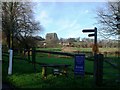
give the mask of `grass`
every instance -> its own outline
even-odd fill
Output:
[[[88,88],[89,87],[91,87],[90,84],[92,81],[90,78],[91,77],[86,77],[84,80],[88,82],[83,84],[85,85],[83,86],[82,86],[82,82],[83,83],[81,78],[78,78],[77,80],[72,77],[69,76],[68,78],[59,76],[57,77],[56,77],[51,74],[49,74],[46,80],[45,80],[41,78],[41,74],[39,73],[35,73],[37,74],[29,74],[15,75],[15,74],[11,76],[10,80],[13,84],[14,83],[15,86],[23,88],[54,88],[52,87],[57,88],[62,88],[60,87],[67,88],[73,88],[77,87],[81,88],[79,87],[85,87],[87,83]],[[74,83],[75,85],[72,84]]]
[[[36,61],[41,63],[45,63],[64,64],[71,64],[71,67],[69,67],[68,72],[68,77],[63,76],[65,75],[58,76],[54,76],[51,74],[51,70],[49,67],[47,74],[48,72],[47,79],[43,79],[41,74],[42,68],[41,69],[40,65],[36,65],[36,73],[34,73],[34,68],[32,64],[28,62],[21,59],[14,59],[13,66],[13,74],[10,76],[7,75],[8,65],[8,57],[4,56],[3,57],[4,62],[2,66],[2,74],[3,81],[5,81],[9,82],[15,86],[15,87],[24,88],[78,88],[87,88],[85,87],[91,88],[95,87],[93,81],[94,80],[93,76],[89,75],[85,75],[84,79],[80,78],[74,78],[74,74],[72,70],[73,70],[74,64],[74,59],[70,57],[59,57],[56,55],[52,55],[48,56],[48,54],[37,54]],[[115,76],[118,72],[119,71],[115,69],[110,66],[109,64],[105,63],[104,62],[104,67],[103,72],[105,73],[103,79],[104,79],[103,84],[104,85],[100,87],[119,87],[120,89],[120,84],[115,82],[115,79],[119,77]],[[89,72],[93,72],[93,61],[91,61],[85,60],[85,71]],[[16,57],[18,57],[17,55]]]
[[[82,86],[82,83],[81,78],[75,79],[74,80],[74,76],[72,71],[71,69],[73,68],[69,68],[70,71],[68,71],[69,73],[68,77],[62,76],[57,76],[59,77],[53,76],[50,72],[48,75],[46,80],[43,79],[41,73],[41,67],[38,65],[36,65],[37,71],[35,75],[33,68],[33,65],[25,61],[19,60],[14,60],[13,67],[13,74],[10,76],[7,75],[7,71],[8,61],[6,60],[5,61],[3,64],[3,80],[6,80],[13,84],[14,86],[24,88],[50,88],[54,87],[55,88],[59,87],[60,89],[60,87],[67,88],[82,87],[91,86],[88,84],[88,85],[86,84],[88,83],[91,83],[93,79],[92,79],[93,77],[86,76],[85,81],[88,81],[85,84],[85,86]],[[63,58],[61,59],[58,59],[54,58],[54,59],[52,62],[53,57],[52,59],[48,59],[43,57],[44,58],[40,60],[46,59],[44,62],[47,62],[46,60],[50,60],[48,63],[50,63],[54,62],[55,59],[57,64],[57,62],[58,62],[62,63],[61,62],[60,60],[62,60],[63,62]],[[65,64],[66,63],[71,63],[71,59],[64,59]],[[4,57],[4,59],[6,59],[8,58]],[[75,85],[72,84],[75,83]]]

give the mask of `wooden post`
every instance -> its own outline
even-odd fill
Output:
[[[97,54],[97,55],[96,59],[97,57],[96,61],[97,59],[96,68],[96,78],[95,82],[97,86],[101,86],[103,81],[103,58],[104,60],[103,54]]]
[[[35,48],[32,48],[32,63],[34,66],[34,71],[36,74],[36,65],[35,67],[36,59],[36,53]]]
[[[48,57],[50,57],[50,53],[48,53]]]
[[[66,77],[67,75],[67,66],[63,67],[63,73]]]
[[[97,78],[97,62],[98,64],[97,59],[97,50],[95,50],[94,53],[94,82],[96,86]],[[97,45],[97,28],[95,26],[94,31],[94,45]]]
[[[30,48],[28,51],[28,59],[30,62]]]
[[[47,76],[46,70],[48,70],[46,68],[48,67],[42,67],[42,75],[45,80]]]

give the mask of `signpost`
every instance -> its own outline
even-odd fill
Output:
[[[98,75],[99,69],[100,68],[98,64],[98,60],[97,51],[99,50],[95,49],[97,50],[94,50],[94,82],[96,86],[99,81],[98,77],[99,79]],[[92,34],[87,35],[90,37],[94,36],[94,45],[98,46],[97,45],[97,28],[96,27],[93,29],[85,29],[81,32],[85,33],[90,32],[95,32]]]

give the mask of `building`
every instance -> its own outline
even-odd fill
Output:
[[[46,42],[55,42],[53,43],[59,42],[59,41],[58,37],[56,33],[47,33],[46,36]]]

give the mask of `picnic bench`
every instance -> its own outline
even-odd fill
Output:
[[[47,64],[43,65],[39,65],[42,67],[42,74],[45,79],[47,76],[47,67],[49,67],[53,68],[53,75],[57,75],[64,74],[66,77],[67,75],[67,68],[72,65],[64,64]],[[61,67],[61,71],[60,69]]]

